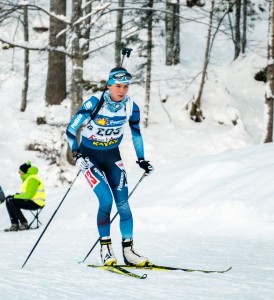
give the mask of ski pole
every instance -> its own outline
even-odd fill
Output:
[[[122,60],[120,66],[121,67],[122,67],[125,55],[128,57],[130,57],[131,51],[134,49],[128,48],[123,48],[122,51],[122,56],[123,54]]]
[[[72,186],[76,180],[79,175],[81,171],[82,170],[79,170],[76,176],[70,185],[70,186],[64,196],[60,203],[55,211],[47,224],[44,229],[37,241],[33,247],[31,251],[25,261],[23,265],[22,266],[23,269],[24,267],[31,255],[41,239],[55,215],[63,202],[70,190]]]
[[[137,183],[133,189],[130,193],[128,197],[128,199],[129,199],[139,185],[144,178],[145,177],[146,177],[145,173],[144,173]],[[93,250],[99,241],[100,239],[100,237],[99,237],[90,250],[87,254],[85,258],[81,261],[78,263],[83,263],[87,258]],[[111,224],[117,216],[118,214],[118,210],[111,220],[110,223]]]

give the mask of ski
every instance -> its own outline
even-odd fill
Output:
[[[193,272],[212,273],[225,273],[231,270],[233,268],[231,267],[227,268],[229,269],[221,270],[208,270],[200,269],[182,268],[176,267],[162,266],[153,264],[149,264],[149,265],[142,266],[128,265],[117,265],[116,267],[122,268],[139,269],[147,270],[166,271],[176,271]]]
[[[139,279],[145,279],[147,276],[147,274],[139,275],[131,272],[127,270],[120,266],[114,266],[100,265],[96,265],[88,264],[87,267],[97,268],[108,271],[118,274]]]

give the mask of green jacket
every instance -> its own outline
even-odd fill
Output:
[[[30,178],[28,181],[26,188],[26,191],[23,193],[18,193],[14,195],[14,199],[15,198],[30,200],[33,198],[36,193],[41,181],[35,178]],[[27,173],[21,175],[22,183],[30,176],[33,175],[37,175],[39,170],[38,169],[36,166],[33,166],[28,169]]]

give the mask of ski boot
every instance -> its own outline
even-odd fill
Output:
[[[102,237],[104,238],[100,238],[101,249],[100,251],[102,263],[105,265],[115,265],[117,264],[117,260],[114,254],[110,237]]]
[[[13,223],[11,226],[11,227],[4,229],[5,232],[18,231],[19,229],[19,224],[17,223]]]
[[[131,239],[123,239],[122,243],[123,251],[123,255],[125,263],[125,264],[129,265],[144,266],[148,265],[150,263],[148,259],[148,258],[142,256],[138,254],[134,251],[133,244],[133,240]]]
[[[29,229],[28,222],[21,222],[21,223],[18,229],[19,231],[24,230],[28,230]]]

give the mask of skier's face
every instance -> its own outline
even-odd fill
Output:
[[[123,99],[126,95],[127,94],[129,89],[129,85],[124,83],[115,83],[108,87],[110,94],[110,98],[114,101],[119,101],[123,100]]]

